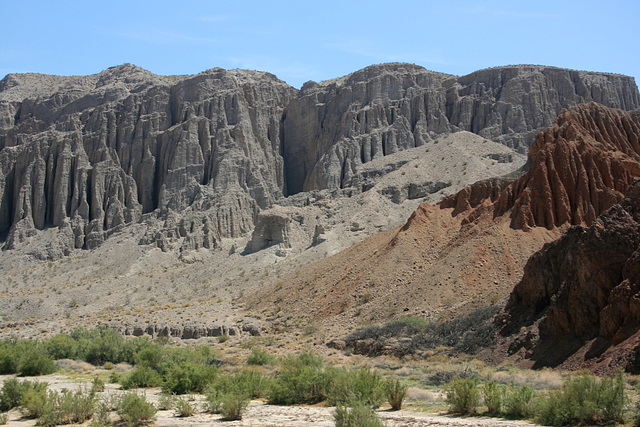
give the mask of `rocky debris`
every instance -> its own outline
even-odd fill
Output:
[[[22,245],[44,228],[57,227],[62,231],[56,247],[34,254],[41,259],[66,253],[75,248],[95,248],[118,227],[143,220],[150,226],[149,234],[140,243],[184,250],[215,247],[219,238],[243,236],[252,231],[258,214],[286,196],[305,190],[341,189],[356,186],[363,192],[371,185],[367,174],[358,175],[358,166],[399,151],[422,146],[444,134],[464,129],[522,150],[537,129],[548,126],[561,108],[592,100],[627,110],[640,107],[640,97],[631,77],[574,71],[538,66],[516,66],[484,70],[459,78],[407,64],[386,64],[369,67],[345,77],[320,83],[308,82],[299,92],[268,73],[215,68],[193,76],[159,76],[127,63],[87,77],[67,77],[32,74],[10,74],[0,81],[0,233],[7,233],[5,250]],[[421,196],[447,184],[442,180],[418,182],[411,188],[381,190],[396,202]],[[499,154],[493,161],[506,161],[510,154]],[[166,229],[154,228],[166,222]]]
[[[640,226],[640,181],[636,181],[626,198],[600,215],[589,228],[574,225],[564,236],[533,255],[527,263],[522,279],[515,287],[502,314],[498,318],[503,348],[509,356],[518,355],[524,357],[532,367],[559,366],[575,369],[588,368],[600,372],[615,372],[619,367],[634,373],[640,372],[636,355],[640,353]]]

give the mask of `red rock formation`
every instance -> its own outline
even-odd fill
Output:
[[[495,191],[496,185],[491,186],[485,181],[474,184],[441,203],[441,208],[455,207],[454,215],[475,207],[491,199],[494,218],[511,212],[511,227],[521,229],[536,227],[554,228],[564,224],[589,225],[604,211],[621,200],[631,184],[634,177],[640,176],[640,113],[613,109],[591,102],[561,112],[554,125],[536,136],[528,154],[530,167],[526,174],[496,195]],[[481,212],[469,213],[469,222],[481,216]],[[475,209],[487,210],[483,205]]]
[[[516,285],[500,319],[503,324],[501,333],[505,338],[502,347],[508,347],[508,354],[524,355],[534,367],[561,366],[568,368],[588,367],[594,370],[604,372],[621,367],[636,373],[640,371],[640,367],[633,356],[640,348],[636,342],[640,336],[640,181],[637,181],[622,202],[613,206],[595,220],[592,226],[587,229],[579,226],[572,227],[561,239],[547,245],[531,257],[526,266],[522,280]],[[629,339],[635,343],[629,346]]]

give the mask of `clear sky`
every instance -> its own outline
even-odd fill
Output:
[[[434,71],[462,75],[487,67],[514,64],[540,64],[581,70],[610,72],[631,75],[640,83],[640,0],[527,0],[448,0],[438,1],[368,0],[364,1],[208,0],[77,0],[0,0],[0,78],[9,73],[32,72],[66,75],[94,74],[114,65],[133,63],[157,74],[195,74],[213,67],[242,68],[271,72],[297,88],[308,80],[320,81],[345,75],[372,64],[388,62],[411,62]]]

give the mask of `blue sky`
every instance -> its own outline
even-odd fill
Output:
[[[320,81],[345,75],[372,64],[388,62],[411,62],[431,70],[462,75],[487,67],[514,64],[539,64],[583,70],[610,72],[631,75],[640,83],[640,2],[633,0],[504,1],[500,0],[469,1],[461,0],[435,1],[370,0],[366,1],[288,1],[138,0],[82,1],[0,0],[0,78],[9,73],[32,72],[66,75],[94,74],[114,65],[132,63],[158,74],[194,74],[214,67],[251,69],[271,72],[297,88],[308,80]]]

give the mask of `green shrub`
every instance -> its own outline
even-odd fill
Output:
[[[25,380],[21,382],[14,378],[3,380],[3,386],[0,395],[0,410],[7,411],[20,405],[24,394],[29,390],[33,389],[38,392],[45,392],[48,384],[35,381],[33,382]]]
[[[142,367],[146,367],[157,370],[161,365],[165,357],[165,352],[161,346],[151,342],[145,339],[146,344],[141,348],[136,351],[132,357],[136,366]]]
[[[402,409],[402,404],[406,396],[408,388],[408,385],[404,384],[398,379],[388,379],[384,384],[384,390],[387,401],[391,405],[391,409],[395,411]]]
[[[175,403],[176,417],[188,417],[193,415],[196,411],[196,404],[194,403],[192,404],[187,398],[182,397],[176,398]]]
[[[328,388],[328,404],[332,406],[340,405],[349,405],[353,403],[358,402],[370,407],[375,408],[379,407],[383,397],[384,392],[382,378],[377,372],[364,368],[349,370],[341,368],[335,369],[336,368],[327,370]]]
[[[613,423],[622,421],[622,413],[625,403],[624,380],[620,372],[616,377],[600,379],[590,375],[580,376],[566,379],[561,389],[550,391],[546,398],[540,400],[536,418],[537,422],[546,425],[597,424]]]
[[[24,417],[29,418],[39,418],[42,414],[50,405],[56,403],[51,401],[56,395],[52,392],[47,393],[47,390],[43,388],[27,388],[22,394],[20,401],[21,412]]]
[[[241,420],[244,413],[249,403],[249,400],[244,393],[231,393],[221,397],[220,413],[222,414],[222,419],[226,421]]]
[[[504,399],[505,395],[505,388],[492,381],[483,384],[483,392],[484,402],[487,407],[487,412],[493,415],[497,415],[501,413]]]
[[[147,402],[145,395],[138,394],[134,392],[128,392],[122,396],[117,406],[117,412],[123,422],[130,426],[137,426],[153,420],[157,410],[150,402]]]
[[[222,393],[217,389],[211,386],[205,391],[205,410],[208,412],[216,414],[216,413],[220,413],[222,402]]]
[[[9,374],[13,374],[17,372],[18,364],[19,360],[14,348],[10,345],[5,342],[0,348],[0,374],[3,375]]]
[[[135,370],[121,379],[122,388],[126,390],[134,388],[159,387],[163,384],[162,378],[160,374],[154,370],[148,367],[142,367]]]
[[[54,360],[65,359],[76,359],[81,358],[78,351],[78,342],[69,335],[68,334],[60,333],[44,341],[43,345],[46,351]]]
[[[311,353],[302,353],[300,356],[294,356],[290,355],[280,360],[282,367],[280,372],[275,379],[271,387],[269,395],[269,403],[286,405],[297,404],[314,404],[326,399],[329,382],[328,377],[321,367],[323,363],[322,358]]]
[[[5,412],[4,413],[0,413],[0,425],[6,425],[9,419],[9,414]]]
[[[179,395],[196,392],[200,393],[204,391],[208,385],[214,381],[217,373],[217,369],[214,365],[208,366],[185,361],[183,364],[175,364],[169,367],[164,374],[163,392]]]
[[[107,362],[118,363],[122,361],[120,354],[124,345],[124,337],[119,331],[103,326],[99,326],[88,333],[88,337],[84,338],[90,340],[84,343],[84,360],[96,366],[100,366]]]
[[[20,358],[17,370],[21,376],[29,376],[46,375],[55,372],[57,368],[53,361],[54,360],[40,349],[32,345],[31,347],[27,348]]]
[[[505,399],[505,413],[508,417],[517,418],[527,418],[533,416],[533,400],[535,396],[535,390],[530,386],[525,384],[520,386],[513,385],[510,387]]]
[[[384,425],[376,413],[368,406],[357,401],[352,408],[347,408],[346,406],[338,405],[334,413],[334,419],[336,427],[383,427]]]
[[[135,338],[124,340],[117,356],[118,362],[124,362],[135,365],[151,367],[153,369],[157,369],[165,355],[163,345],[157,341],[153,341],[146,337],[135,337]]]
[[[460,378],[456,378],[450,383],[446,398],[452,412],[467,415],[476,413],[480,398],[480,393],[477,386],[478,382],[477,378]]]
[[[252,354],[247,357],[247,365],[270,365],[275,364],[276,360],[275,356],[269,354],[266,350],[255,347],[252,350]]]

